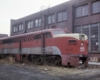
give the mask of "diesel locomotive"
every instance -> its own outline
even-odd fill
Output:
[[[5,38],[1,38],[0,41],[0,55],[1,57],[7,55],[13,55],[14,57],[17,61],[21,61],[26,59],[33,62],[33,63],[38,64],[43,64],[44,62],[50,65],[59,65],[68,66],[72,66],[76,67],[80,65],[80,62],[87,65],[88,51],[88,39],[86,35],[81,33],[66,33],[61,29],[44,29],[46,30],[42,30],[34,32],[27,33],[14,36],[7,37]]]

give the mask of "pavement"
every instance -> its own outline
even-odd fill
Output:
[[[71,69],[69,68],[61,67],[45,66],[41,66],[26,64],[1,64],[0,62],[0,80],[100,80],[100,69],[79,69],[71,68]]]

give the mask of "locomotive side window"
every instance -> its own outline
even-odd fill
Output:
[[[19,42],[20,40],[20,38],[18,37],[16,38],[12,38],[12,42],[15,43]]]
[[[0,44],[2,44],[2,41],[0,41]]]
[[[3,44],[5,44],[12,43],[12,39],[5,39],[7,40],[3,40]]]
[[[15,42],[13,37],[12,39],[12,43],[14,43]]]
[[[46,32],[48,33],[44,33],[46,34],[46,38],[51,38],[51,33],[50,32]]]
[[[68,40],[68,43],[71,44],[76,44],[78,42],[75,40]]]
[[[39,35],[35,35],[34,38],[35,39],[41,39],[41,34],[37,34]]]

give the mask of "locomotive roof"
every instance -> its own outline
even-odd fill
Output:
[[[11,38],[23,36],[31,34],[37,34],[45,32],[48,32],[54,30],[61,30],[63,29],[59,29],[55,28],[57,29],[47,29],[38,31],[26,33],[13,36],[6,37],[2,38],[0,38],[0,40],[6,39],[10,39]]]

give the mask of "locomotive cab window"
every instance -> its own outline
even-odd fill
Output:
[[[76,44],[78,42],[75,40],[68,40],[68,44]]]
[[[34,38],[35,39],[41,39],[41,34],[37,34],[39,35],[35,35]]]
[[[46,32],[48,33],[44,33],[46,34],[46,38],[51,38],[51,33],[50,32]]]
[[[66,34],[70,34],[70,32],[66,31],[65,32]]]

